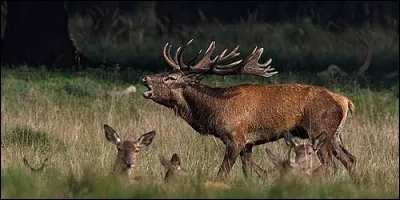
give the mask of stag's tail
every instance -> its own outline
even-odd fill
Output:
[[[350,100],[348,100],[348,108],[350,113],[353,114],[355,111],[355,107],[352,101]]]

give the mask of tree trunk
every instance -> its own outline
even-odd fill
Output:
[[[63,1],[51,1],[41,2],[27,1],[23,2],[15,1],[7,1],[8,8],[7,25],[2,42],[2,56],[1,54],[2,63],[15,64],[20,64],[25,63],[31,65],[45,65],[48,67],[53,67],[71,68],[75,63],[75,48],[69,37],[68,26],[68,20]]]

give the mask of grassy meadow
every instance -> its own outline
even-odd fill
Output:
[[[8,198],[399,198],[399,101],[395,89],[372,90],[354,85],[331,84],[325,87],[349,97],[356,105],[356,112],[349,117],[342,134],[345,145],[358,159],[357,183],[352,182],[341,163],[336,160],[339,170],[335,176],[322,182],[309,185],[298,185],[290,183],[278,182],[277,173],[270,173],[268,177],[263,179],[254,174],[249,180],[245,180],[242,172],[239,158],[231,171],[229,183],[232,188],[225,190],[207,190],[200,185],[202,181],[213,180],[223,159],[224,145],[217,139],[210,136],[202,136],[192,130],[186,122],[164,107],[143,98],[141,94],[145,88],[136,83],[137,93],[127,96],[110,96],[108,92],[125,89],[130,83],[122,81],[111,74],[94,75],[90,73],[72,74],[22,67],[12,69],[2,69],[1,77],[1,198]],[[110,174],[117,152],[115,146],[106,140],[102,124],[107,124],[113,127],[123,139],[136,139],[143,133],[155,130],[157,135],[150,146],[139,153],[137,165],[133,168],[133,174],[145,177],[142,183],[134,185],[126,185],[123,180]],[[178,153],[184,168],[191,174],[192,182],[186,185],[163,184],[162,179],[165,172],[158,158],[159,153],[169,158],[174,153]],[[267,146],[278,155],[284,157],[289,148],[281,141],[256,147],[253,154],[256,162],[266,169],[273,169],[273,165],[265,154],[263,149]],[[211,78],[204,80],[209,86],[220,86],[251,82],[270,83],[271,79],[244,79],[239,77]],[[50,160],[42,173],[33,173],[21,162],[24,156],[33,167],[39,165],[46,157]],[[278,74],[272,81],[276,83],[294,82],[305,83],[301,78],[295,76],[287,77]],[[138,77],[132,79],[131,83],[135,83]]]
[[[69,15],[70,36],[79,51],[99,66],[87,66],[83,71],[72,73],[22,66],[2,67],[1,74],[1,198],[8,198],[399,198],[399,92],[398,75],[388,79],[388,74],[399,71],[399,46],[398,31],[375,28],[352,28],[342,33],[332,33],[312,24],[310,20],[305,19],[298,23],[266,24],[249,17],[240,22],[229,24],[214,23],[212,18],[196,27],[178,27],[170,33],[157,35],[155,30],[141,13],[116,13],[100,33],[94,31],[95,24],[90,16]],[[146,89],[138,83],[139,77],[149,71],[160,71],[165,69],[165,63],[162,59],[161,50],[167,41],[173,44],[173,50],[193,38],[194,42],[184,55],[188,59],[200,49],[206,50],[212,39],[216,41],[216,53],[226,48],[231,49],[239,43],[241,55],[245,56],[256,46],[265,48],[262,61],[273,57],[272,66],[280,72],[269,79],[239,76],[219,77],[206,77],[204,82],[211,86],[225,86],[243,83],[305,83],[323,86],[348,97],[355,103],[356,111],[348,118],[342,134],[344,142],[348,149],[358,160],[357,182],[352,182],[342,164],[336,160],[339,169],[335,177],[310,185],[299,185],[280,181],[264,151],[264,147],[268,147],[276,154],[283,158],[289,149],[282,140],[256,147],[253,151],[254,160],[264,168],[273,171],[265,178],[259,178],[255,174],[248,180],[244,180],[239,157],[231,172],[229,183],[232,188],[225,190],[207,190],[200,185],[204,181],[214,179],[222,162],[225,148],[221,141],[211,136],[200,136],[182,119],[166,108],[142,97],[142,92]],[[107,124],[114,128],[123,139],[136,139],[142,134],[155,129],[156,135],[151,145],[139,153],[137,165],[133,168],[133,175],[143,176],[145,181],[135,185],[129,185],[110,173],[117,154],[115,146],[106,140],[102,124]],[[170,159],[173,153],[179,154],[183,167],[191,174],[192,184],[164,184],[162,180],[165,171],[158,158],[159,153]],[[373,48],[371,65],[366,74],[371,82],[356,84],[351,77],[362,64],[368,48],[356,35],[357,31]],[[351,76],[326,82],[317,80],[315,74],[327,68],[331,63],[336,65]],[[47,157],[48,164],[41,173],[33,173],[22,164],[24,156],[31,165],[37,166]],[[113,96],[110,92],[123,90],[130,85],[136,86],[137,92],[131,95]],[[6,17],[2,16],[1,33],[5,28]]]

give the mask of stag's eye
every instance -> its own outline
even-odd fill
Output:
[[[122,149],[118,147],[117,148],[118,151],[122,151]]]
[[[176,80],[176,78],[171,76],[169,76],[164,78],[163,77],[163,82],[166,82]]]

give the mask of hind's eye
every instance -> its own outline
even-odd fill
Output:
[[[134,152],[139,152],[139,149],[135,149]]]
[[[122,149],[118,147],[117,148],[118,151],[122,151]]]

